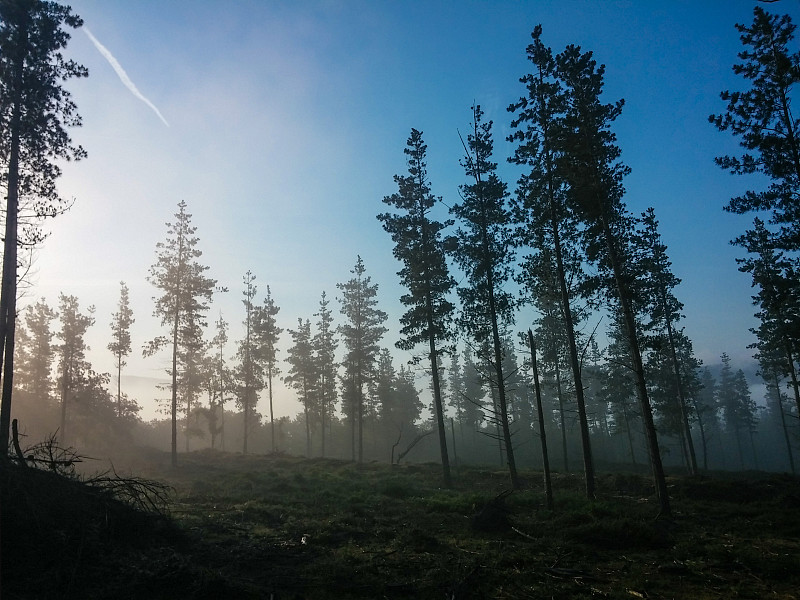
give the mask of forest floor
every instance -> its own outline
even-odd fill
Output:
[[[167,518],[124,513],[103,504],[75,512],[80,493],[59,490],[49,472],[38,484],[21,481],[3,466],[2,589],[3,599],[30,598],[256,598],[276,600],[302,598],[521,598],[800,598],[800,478],[759,473],[692,478],[680,476],[668,479],[673,517],[656,519],[658,508],[649,478],[632,474],[599,474],[597,500],[590,502],[584,498],[582,475],[553,474],[555,510],[546,510],[541,473],[522,472],[526,489],[501,497],[509,487],[507,471],[489,467],[454,468],[454,488],[443,489],[439,464],[411,464],[396,466],[280,456],[250,456],[204,451],[179,456],[179,467],[170,468],[168,455],[154,454],[137,468],[136,474],[171,486]]]

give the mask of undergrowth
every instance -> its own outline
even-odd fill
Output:
[[[800,586],[800,484],[797,478],[766,475],[748,479],[670,477],[674,517],[656,520],[657,506],[650,481],[638,475],[614,474],[598,476],[598,500],[586,500],[580,475],[554,473],[555,507],[547,511],[539,472],[522,472],[527,488],[511,493],[506,473],[493,468],[463,466],[454,470],[454,487],[441,486],[441,467],[434,464],[392,466],[374,463],[361,465],[335,460],[237,455],[206,451],[180,456],[180,467],[169,468],[165,459],[139,474],[149,481],[159,481],[175,490],[168,503],[173,533],[167,533],[152,522],[137,525],[134,540],[120,518],[112,529],[104,529],[88,515],[71,517],[86,534],[57,539],[45,529],[37,529],[37,547],[52,545],[51,567],[73,583],[55,597],[84,597],[87,585],[98,598],[448,598],[720,598],[734,596],[790,598]],[[73,560],[76,547],[89,559]]]

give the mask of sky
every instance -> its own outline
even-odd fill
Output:
[[[507,106],[525,93],[518,79],[532,69],[525,52],[533,27],[542,23],[544,42],[558,52],[571,42],[593,52],[606,69],[605,101],[625,100],[625,108],[614,126],[624,163],[631,167],[625,200],[632,213],[654,206],[676,275],[683,280],[675,293],[685,306],[683,323],[699,358],[712,365],[727,351],[735,368],[751,368],[753,313],[749,275],[737,272],[735,260],[742,252],[729,244],[753,219],[723,212],[727,199],[764,182],[726,173],[714,165],[714,156],[738,153],[737,140],[708,124],[708,115],[725,109],[718,92],[743,88],[731,68],[741,47],[734,23],[752,23],[753,2],[733,0],[679,1],[443,1],[323,0],[319,1],[75,0],[70,5],[84,19],[85,30],[75,30],[64,54],[89,68],[90,77],[68,83],[84,123],[70,134],[88,153],[87,159],[65,165],[58,190],[75,203],[69,211],[44,225],[49,236],[37,252],[22,306],[42,297],[57,307],[59,293],[78,296],[82,307],[94,306],[96,323],[87,336],[94,370],[113,372],[114,358],[106,348],[122,280],[131,290],[133,350],[121,384],[142,406],[144,419],[156,417],[157,382],[167,379],[168,354],[142,359],[140,347],[164,331],[152,313],[156,290],[147,280],[157,243],[163,239],[181,200],[186,201],[209,275],[230,291],[215,296],[208,321],[223,317],[231,323],[229,355],[241,336],[243,273],[255,273],[259,303],[268,284],[281,311],[277,320],[282,328],[295,328],[298,318],[313,320],[324,290],[339,320],[336,284],[349,279],[358,254],[379,290],[380,306],[390,314],[385,345],[391,349],[398,338],[401,293],[391,241],[375,217],[387,207],[380,200],[397,190],[393,175],[407,173],[403,150],[412,127],[421,130],[428,147],[428,168],[433,194],[443,197],[440,218],[458,198],[458,186],[465,183],[459,134],[468,128],[474,102],[494,121],[495,154],[500,174],[513,192],[520,168],[506,163],[514,147],[503,140],[511,130]],[[292,392],[280,388],[276,396],[276,412],[293,416],[301,409]],[[798,2],[784,0],[766,7],[799,18]],[[537,315],[523,308],[515,328],[526,330]],[[397,368],[412,354],[395,350]]]

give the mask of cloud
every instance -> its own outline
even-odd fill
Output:
[[[100,43],[85,25],[82,28],[93,44],[108,62],[112,67],[122,82],[131,92],[134,96],[138,98],[153,110],[162,122],[169,128],[169,124],[155,105],[140,92],[119,63],[107,48]]]

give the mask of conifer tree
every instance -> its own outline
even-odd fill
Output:
[[[378,218],[395,243],[394,256],[404,264],[398,275],[409,292],[401,297],[401,302],[408,308],[401,318],[401,340],[396,344],[400,349],[411,350],[423,342],[427,346],[433,390],[434,412],[439,435],[440,452],[445,485],[450,486],[451,482],[440,377],[441,344],[447,343],[452,338],[451,323],[454,306],[446,297],[456,284],[448,272],[441,232],[453,221],[438,222],[430,216],[437,200],[430,191],[430,184],[427,177],[426,147],[420,131],[412,129],[405,151],[409,176],[395,175],[394,179],[398,186],[398,192],[384,198],[383,202],[397,209],[399,213],[381,213]]]
[[[518,489],[520,485],[516,467],[503,366],[501,324],[513,322],[513,298],[503,287],[510,277],[510,266],[513,256],[506,184],[500,180],[496,172],[497,165],[491,160],[493,148],[492,121],[482,122],[483,111],[476,105],[472,107],[473,120],[465,149],[467,154],[461,163],[472,182],[460,186],[462,202],[453,206],[451,212],[459,219],[458,250],[454,258],[466,275],[469,285],[457,288],[462,304],[462,324],[479,345],[486,343],[490,349],[490,356],[485,357],[491,366],[493,386],[497,389],[497,406],[496,417],[501,430],[501,438],[513,488]]]
[[[733,72],[746,80],[750,87],[743,91],[724,91],[719,95],[727,105],[724,114],[710,116],[709,121],[722,131],[731,131],[745,151],[742,156],[720,156],[715,161],[720,167],[735,174],[761,173],[769,179],[770,185],[763,191],[750,190],[741,196],[731,199],[725,210],[738,214],[754,211],[770,213],[769,223],[777,227],[777,247],[784,250],[800,251],[800,121],[793,116],[791,102],[800,79],[800,52],[792,48],[796,27],[788,15],[772,15],[759,6],[754,6],[752,25],[736,24],[744,49],[737,55],[742,62],[733,65]]]
[[[280,373],[277,357],[279,351],[278,342],[283,329],[277,325],[276,317],[280,310],[273,299],[270,286],[267,286],[266,294],[263,304],[256,312],[254,322],[256,341],[258,352],[257,359],[263,367],[263,371],[266,377],[268,393],[270,416],[271,444],[271,451],[276,452],[276,442],[273,397],[273,381]]]
[[[120,296],[117,312],[113,314],[111,323],[112,339],[108,346],[116,360],[117,382],[117,394],[116,398],[117,416],[121,416],[122,412],[121,371],[126,366],[125,357],[129,355],[131,351],[130,327],[135,321],[129,300],[129,290],[124,282],[120,282]]]
[[[221,314],[215,323],[216,333],[210,344],[210,354],[208,358],[208,373],[206,381],[208,386],[209,398],[208,417],[211,440],[211,448],[215,447],[217,435],[221,436],[222,450],[225,451],[225,430],[224,426],[225,408],[228,393],[232,386],[233,377],[225,362],[225,350],[228,340],[228,324]]]
[[[70,93],[63,85],[67,79],[85,77],[89,74],[83,65],[64,58],[62,52],[71,37],[66,28],[78,28],[83,21],[66,6],[37,0],[0,1],[0,141],[0,177],[6,185],[5,226],[2,274],[0,281],[0,364],[2,368],[2,398],[0,402],[0,456],[6,456],[8,446],[13,385],[16,314],[20,197],[34,198],[34,213],[39,216],[55,216],[64,204],[55,183],[61,173],[59,162],[84,158],[87,153],[79,146],[74,146],[66,128],[81,125],[81,120]]]
[[[238,364],[235,370],[235,375],[237,382],[237,399],[243,415],[243,454],[247,454],[249,433],[253,427],[259,391],[264,387],[262,361],[259,360],[259,350],[256,331],[256,308],[253,302],[258,288],[254,285],[255,277],[249,269],[243,277],[244,288],[242,301],[245,308],[245,317],[243,323],[245,330],[244,338],[239,342],[237,353]]]
[[[318,376],[316,367],[310,321],[298,319],[298,326],[296,330],[288,330],[292,338],[293,344],[288,350],[287,361],[290,366],[284,381],[296,390],[303,409],[306,434],[306,456],[310,459],[312,450],[311,433],[312,428],[311,421],[317,411]]]
[[[682,317],[681,312],[683,305],[675,296],[673,290],[682,281],[672,273],[666,245],[662,242],[654,210],[651,206],[642,214],[641,227],[635,236],[634,243],[639,245],[642,253],[639,265],[643,272],[646,289],[642,295],[649,300],[650,321],[648,329],[657,331],[653,341],[660,347],[662,340],[657,340],[659,330],[662,337],[666,334],[664,353],[659,364],[667,362],[671,364],[680,417],[681,435],[688,454],[689,474],[696,475],[698,470],[690,423],[690,412],[685,391],[685,383],[678,350],[678,336],[686,337],[681,331],[675,331],[676,324]],[[685,341],[690,343],[687,337]]]
[[[168,371],[171,377],[171,393],[170,408],[172,429],[171,434],[171,458],[173,466],[177,466],[177,428],[179,367],[187,367],[179,362],[179,356],[188,359],[194,355],[198,336],[205,325],[204,313],[208,310],[216,281],[205,276],[208,267],[201,265],[197,260],[203,255],[197,246],[196,227],[191,225],[191,215],[186,210],[186,201],[180,201],[174,223],[167,223],[167,240],[156,244],[156,261],[150,270],[149,282],[162,292],[161,297],[155,298],[154,316],[160,317],[162,326],[168,328],[169,336],[159,336],[145,346],[144,355],[150,356],[165,346],[170,347],[172,356],[171,367]],[[191,402],[191,395],[186,399]]]
[[[61,324],[61,329],[54,334],[61,342],[58,347],[59,360],[58,369],[58,383],[60,395],[61,414],[60,421],[59,436],[62,446],[67,447],[68,406],[73,402],[76,390],[81,386],[83,380],[91,369],[85,357],[86,353],[89,349],[84,338],[89,327],[93,325],[95,320],[93,316],[94,307],[89,307],[86,315],[80,312],[78,297],[59,294],[59,312]]]
[[[563,83],[567,99],[567,105],[564,116],[565,132],[561,141],[562,149],[558,158],[568,189],[568,202],[585,227],[584,234],[588,259],[600,265],[602,286],[619,306],[627,339],[631,366],[645,432],[650,462],[661,514],[667,516],[671,513],[667,486],[643,366],[640,333],[637,329],[635,304],[637,300],[630,245],[631,218],[627,213],[623,200],[624,188],[621,181],[630,170],[619,161],[620,152],[611,125],[621,113],[624,101],[604,105],[601,100],[605,68],[597,65],[590,52],[582,53],[579,47],[570,45],[555,58],[557,75]]]
[[[30,398],[36,402],[36,406],[43,409],[50,405],[53,388],[52,367],[56,349],[53,344],[54,332],[50,326],[58,315],[46,302],[43,297],[34,304],[26,307],[24,317],[25,327],[20,329],[17,363],[15,378],[15,390],[24,390]]]
[[[316,332],[312,340],[316,366],[315,367],[318,378],[318,397],[321,422],[321,456],[325,458],[326,446],[326,429],[333,417],[337,394],[336,384],[337,366],[335,358],[335,353],[338,346],[338,342],[335,337],[332,312],[329,307],[330,303],[324,290],[320,298],[319,311],[313,315],[318,318],[316,325]]]
[[[537,262],[544,260],[538,269],[547,268],[546,278],[554,280],[569,356],[575,390],[582,444],[586,491],[589,498],[595,497],[594,470],[580,361],[575,334],[576,319],[573,305],[576,292],[568,283],[568,279],[581,282],[580,258],[576,251],[576,220],[565,200],[566,185],[563,176],[559,171],[559,142],[565,133],[563,117],[567,100],[556,72],[556,64],[551,49],[545,46],[541,40],[542,28],[539,24],[532,33],[533,42],[527,47],[527,56],[534,66],[534,72],[519,79],[527,88],[527,96],[522,97],[507,109],[517,114],[511,124],[516,130],[508,139],[519,143],[510,162],[531,167],[531,171],[520,178],[514,208],[515,221],[520,224],[519,242],[539,250],[544,256],[530,256],[528,273],[537,270]]]
[[[363,445],[365,402],[365,389],[372,377],[379,349],[378,343],[387,330],[383,325],[388,315],[377,307],[378,284],[371,284],[371,277],[367,276],[362,258],[358,255],[356,265],[351,272],[354,276],[348,282],[336,284],[342,295],[339,299],[342,314],[347,320],[338,326],[346,351],[344,362],[345,369],[346,399],[350,401],[350,405],[345,411],[351,420],[353,447],[352,453],[355,460],[357,446],[358,463],[363,463]]]

